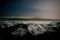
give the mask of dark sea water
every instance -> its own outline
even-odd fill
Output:
[[[1,40],[41,40],[44,39],[44,40],[48,39],[49,40],[49,39],[51,40],[51,39],[60,39],[59,37],[60,37],[60,21],[32,21],[32,20],[25,20],[24,22],[23,20],[5,20],[5,21],[0,20],[0,38]],[[35,27],[38,27],[38,25],[44,25],[44,26],[42,26],[44,28],[46,25],[51,25],[46,27],[45,29],[47,29],[47,31],[46,32],[44,32],[42,34],[38,34],[38,35],[32,35],[32,33],[30,33],[28,27],[31,27],[29,25],[33,25],[33,27],[32,28],[35,29]],[[48,28],[50,27],[50,28],[52,28],[53,30],[57,30],[52,32],[49,32]],[[14,34],[12,35],[12,32],[14,32]],[[15,31],[17,34],[15,34]],[[23,26],[20,26],[23,25]],[[27,29],[25,30],[25,29]],[[22,36],[22,35],[24,35]],[[37,25],[37,26],[36,26]],[[34,33],[33,33],[34,34]]]

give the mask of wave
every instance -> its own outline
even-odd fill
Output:
[[[29,36],[33,35],[31,36],[36,36],[44,34],[48,34],[52,33],[57,32],[58,29],[60,29],[60,22],[56,21],[51,21],[50,23],[50,20],[47,24],[46,22],[44,23],[36,23],[34,22],[30,23],[29,21],[29,24],[26,20],[26,23],[24,23],[17,21],[0,21],[0,36],[3,37],[7,37],[5,36],[9,37],[13,36],[14,37],[21,37],[29,35]],[[24,20],[23,22],[25,22]],[[42,20],[42,22],[43,22],[43,21]],[[60,31],[59,30],[59,32],[60,32]]]

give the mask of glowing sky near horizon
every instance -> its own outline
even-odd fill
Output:
[[[44,18],[55,19],[59,19],[60,15],[59,17],[59,7],[58,9],[59,5],[59,2],[58,1],[46,0],[48,1],[42,0],[16,0],[14,1],[10,0],[8,1],[6,0],[4,4],[4,8],[2,8],[2,14],[0,16],[20,16],[24,17],[22,16],[29,17],[35,17]]]

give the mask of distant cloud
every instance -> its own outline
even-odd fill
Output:
[[[57,1],[47,0],[49,1],[43,0],[14,0],[16,1],[9,0],[8,2],[7,0],[5,4],[4,2],[4,8],[2,10],[2,14],[0,16],[31,16],[35,17],[36,15],[36,17],[49,18],[58,18],[58,16],[56,15],[58,12],[58,2]],[[58,13],[58,15],[59,15],[59,14]]]

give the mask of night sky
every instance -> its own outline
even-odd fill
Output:
[[[1,10],[0,16],[29,16],[38,17],[47,18],[51,18],[52,15],[54,17],[52,18],[57,18],[57,14],[55,14],[59,12],[57,11],[58,9],[58,5],[57,7],[58,3],[57,1],[47,0],[49,1],[45,0],[46,1],[42,0],[2,0],[0,1],[1,3],[1,8],[0,6]]]

